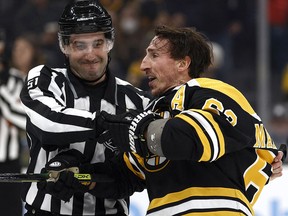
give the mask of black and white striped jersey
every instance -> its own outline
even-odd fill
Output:
[[[185,85],[174,88],[152,103],[147,108],[159,113],[165,118],[170,118],[164,126],[161,138],[161,146],[165,157],[154,156],[146,159],[141,158],[135,154],[129,153],[125,155],[126,164],[136,175],[145,180],[150,201],[147,215],[151,216],[182,215],[213,215],[217,216],[228,215],[243,215],[250,216],[254,215],[253,205],[257,200],[263,188],[267,183],[271,174],[271,164],[277,153],[276,146],[259,117],[242,94],[235,88],[218,80],[203,78],[189,80]],[[155,139],[155,134],[151,133],[147,139]]]
[[[113,157],[115,153],[115,148],[105,147],[103,144],[97,143],[96,135],[99,130],[95,124],[96,111],[103,110],[113,114],[123,113],[128,109],[144,109],[149,102],[149,95],[133,86],[127,82],[115,77],[108,71],[106,81],[95,86],[86,85],[65,68],[59,68],[51,69],[44,65],[40,65],[30,70],[24,87],[21,93],[21,100],[28,117],[27,122],[27,137],[30,150],[30,161],[27,173],[40,173],[46,162],[55,156],[59,150],[69,148],[74,148],[85,154],[90,160],[93,163],[103,162]],[[128,214],[128,202],[124,199],[120,199],[116,200],[99,198],[94,196],[89,193],[81,194],[76,193],[68,203],[46,194],[40,193],[37,189],[36,183],[25,183],[23,197],[24,201],[35,208],[64,215],[118,215],[122,213]]]
[[[26,120],[26,116],[20,100],[20,93],[23,86],[25,77],[20,71],[14,68],[10,68],[7,72],[5,79],[1,79],[0,90],[0,163],[4,163],[10,161],[19,160],[21,148],[20,138],[20,134],[25,130]]]

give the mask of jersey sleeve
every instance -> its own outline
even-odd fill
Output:
[[[277,149],[275,144],[259,117],[254,111],[244,96],[236,89],[228,85],[216,83],[214,84],[194,87],[184,86],[178,90],[172,99],[171,103],[173,108],[179,108],[179,113],[173,117],[165,124],[161,138],[161,145],[164,155],[169,159],[185,159],[196,161],[214,161],[226,154],[239,151],[246,148],[265,149],[273,151]]]
[[[221,157],[226,153],[240,150],[247,147],[253,139],[236,128],[233,128],[227,121],[212,113],[206,111],[193,109],[185,111],[173,118],[167,121],[164,127],[161,139],[163,154],[169,159],[187,159],[197,161],[213,161]]]
[[[74,97],[68,92],[68,83],[65,79],[64,75],[57,74],[57,71],[52,71],[44,66],[37,66],[30,71],[20,95],[23,106],[28,117],[29,125],[33,127],[33,130],[28,131],[33,131],[35,136],[37,136],[44,148],[47,146],[65,145],[71,143],[83,141],[90,137],[92,140],[95,136],[94,124],[95,114],[85,110],[76,109],[71,105],[69,105],[69,101],[74,101],[68,98]]]

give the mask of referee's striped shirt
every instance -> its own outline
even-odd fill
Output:
[[[27,122],[27,137],[30,150],[30,161],[27,173],[40,173],[42,169],[49,160],[56,155],[59,150],[69,148],[74,148],[85,154],[91,161],[91,163],[103,162],[114,155],[113,148],[108,148],[101,144],[97,143],[96,136],[97,129],[95,123],[96,111],[103,110],[113,114],[123,113],[128,109],[144,109],[147,105],[149,101],[149,96],[127,82],[115,77],[109,71],[107,74],[108,80],[93,87],[84,84],[65,68],[57,68],[51,69],[44,65],[40,65],[30,70],[24,87],[21,93],[21,100],[28,117]],[[63,215],[119,215],[128,214],[128,205],[127,200],[123,199],[116,200],[99,198],[94,196],[89,193],[76,193],[69,202],[65,202],[38,191],[36,183],[25,183],[24,188],[23,198],[26,203],[34,208]]]
[[[1,79],[0,90],[0,163],[6,163],[4,162],[19,160],[21,147],[20,139],[20,135],[21,131],[24,131],[26,122],[26,116],[23,108],[20,101],[20,93],[24,83],[24,75],[18,70],[14,68],[10,68],[6,77]]]

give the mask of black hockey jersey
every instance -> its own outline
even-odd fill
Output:
[[[169,91],[163,96],[152,102],[148,108],[159,113],[165,118],[170,118],[164,127],[161,139],[163,153],[166,157],[155,156],[148,159],[141,158],[137,155],[128,153],[124,155],[127,166],[139,177],[146,180],[148,194],[150,202],[147,215],[151,216],[184,215],[250,215],[254,215],[253,206],[272,173],[271,164],[277,153],[277,149],[274,143],[259,117],[242,94],[232,86],[217,80],[205,78],[191,79],[184,85],[175,88]]]

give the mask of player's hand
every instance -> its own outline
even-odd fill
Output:
[[[150,111],[129,110],[128,112],[122,114],[116,115],[111,115],[104,111],[101,112],[102,122],[103,128],[109,131],[105,133],[99,137],[104,136],[111,137],[113,143],[120,151],[125,152],[134,152],[141,156],[145,157],[149,157],[151,154],[147,146],[145,134],[148,126],[151,122],[157,119],[162,118],[157,114]]]
[[[272,164],[272,174],[270,178],[270,181],[274,180],[275,178],[280,177],[284,174],[282,173],[283,169],[283,167],[282,167],[284,159],[285,160],[287,152],[286,148],[286,144],[282,144],[279,149],[278,154],[274,159],[273,163]]]
[[[70,150],[63,151],[58,154],[47,163],[41,172],[49,173],[50,177],[47,181],[42,181],[37,183],[37,186],[40,191],[51,195],[68,202],[75,192],[86,192],[92,187],[90,183],[84,185],[78,181],[78,179],[74,177],[74,173],[79,173],[79,168],[86,160],[85,156],[82,153],[75,149],[68,149]]]
[[[65,170],[67,170],[71,171],[75,173],[79,173],[79,168],[80,164],[85,163],[86,159],[86,157],[82,153],[75,149],[68,149],[60,152],[53,158],[51,160],[46,163],[45,168],[42,172],[48,172],[51,178],[47,181],[57,181],[59,173]]]
[[[96,183],[94,182],[90,182],[87,184],[80,183],[78,179],[74,177],[74,172],[73,172],[66,170],[61,172],[60,172],[59,176],[56,182],[51,182],[47,181],[39,182],[37,185],[38,189],[45,193],[51,194],[53,196],[66,202],[68,202],[74,194],[79,192],[82,193],[88,192],[90,190],[94,188]]]
[[[96,111],[95,114],[96,117],[95,118],[94,122],[95,132],[94,130],[95,134],[96,139],[97,138],[106,130],[102,127],[103,119],[101,117],[100,111]]]
[[[270,177],[270,181],[271,181],[278,177],[281,177],[283,173],[282,174],[283,169],[282,166],[282,162],[281,158],[283,157],[283,152],[279,151],[277,156],[275,157],[273,162],[272,165],[272,175]]]

